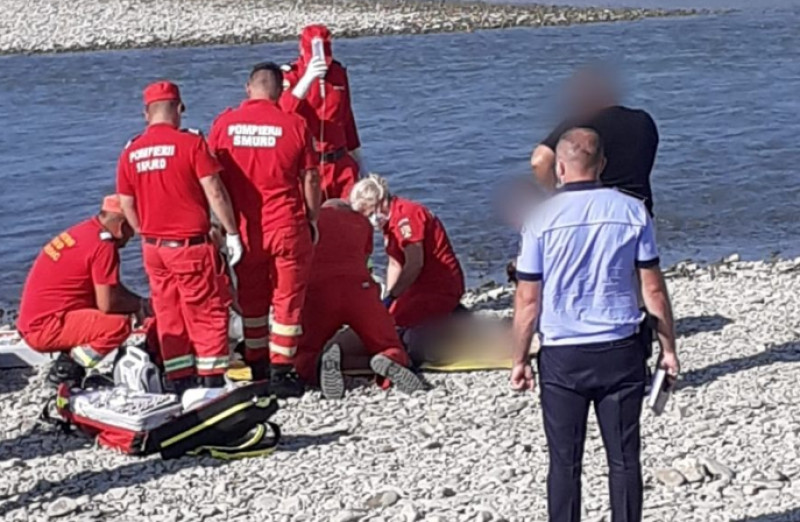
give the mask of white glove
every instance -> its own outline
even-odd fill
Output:
[[[228,233],[226,236],[226,247],[228,259],[228,263],[231,268],[235,266],[241,259],[243,255],[243,247],[240,236],[239,234],[232,234]]]
[[[305,99],[309,89],[313,82],[322,78],[327,74],[328,67],[324,59],[318,57],[314,57],[309,62],[305,72],[292,91],[292,95],[299,99]]]

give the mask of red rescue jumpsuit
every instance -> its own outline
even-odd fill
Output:
[[[171,380],[194,375],[208,376],[224,374],[229,364],[229,351],[227,339],[230,302],[229,281],[219,253],[209,238],[210,224],[208,204],[199,179],[219,173],[222,168],[211,154],[201,134],[196,131],[179,130],[168,124],[149,125],[144,133],[130,141],[119,158],[117,182],[119,194],[134,197],[143,241],[143,258],[151,289],[153,306],[158,325],[158,336],[166,374]]]
[[[300,348],[296,364],[298,375],[310,384],[318,384],[317,362],[324,346],[340,328],[348,324],[361,339],[367,352],[372,355],[382,353],[401,365],[408,366],[409,360],[395,329],[394,322],[380,301],[380,288],[372,279],[367,268],[367,259],[372,252],[373,229],[364,217],[346,208],[324,207],[321,211],[319,222],[320,240],[315,249],[303,320],[304,333],[300,341]]]
[[[235,208],[245,249],[241,262],[235,267],[238,280],[238,296],[243,315],[246,360],[251,363],[269,357],[273,365],[291,365],[297,349],[297,340],[301,333],[301,318],[312,251],[311,237],[302,188],[302,177],[305,171],[316,168],[316,160],[307,126],[300,116],[283,112],[277,104],[266,100],[246,100],[239,107],[222,113],[213,124],[209,139],[211,147],[224,167],[223,178]],[[270,305],[273,313],[271,329],[269,323]]]
[[[66,351],[83,367],[94,367],[106,355],[121,345],[131,333],[131,316],[123,314],[106,314],[97,309],[94,285],[114,286],[120,284],[119,272],[120,262],[117,247],[96,217],[73,226],[50,241],[36,259],[24,286],[17,328],[28,345],[35,350],[44,353]]]
[[[284,66],[284,91],[280,104],[287,112],[296,110],[306,120],[314,140],[315,149],[320,155],[320,173],[322,184],[323,199],[346,198],[359,177],[359,164],[348,154],[361,146],[351,105],[350,91],[347,70],[340,63],[331,59],[330,33],[322,26],[308,26],[301,36],[301,56],[296,62]],[[320,37],[324,40],[325,54],[329,59],[328,71],[324,79],[324,97],[319,82],[313,82],[303,103],[297,104],[291,92],[305,72],[306,65],[312,56],[311,39],[315,37]]]
[[[404,248],[410,244],[422,242],[424,253],[424,264],[421,272],[415,282],[397,298],[389,310],[399,327],[409,328],[447,316],[456,309],[464,292],[464,276],[445,229],[440,220],[422,205],[399,197],[394,197],[391,202],[389,220],[384,228],[384,233],[387,255],[404,265]]]

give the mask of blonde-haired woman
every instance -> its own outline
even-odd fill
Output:
[[[464,274],[441,221],[423,205],[391,194],[386,179],[376,174],[371,174],[354,185],[350,195],[351,208],[368,218],[373,226],[384,234],[389,264],[387,270],[385,304],[400,328],[410,328],[448,316],[457,308],[464,291]]]

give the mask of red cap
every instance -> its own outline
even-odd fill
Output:
[[[105,212],[112,213],[122,214],[122,211],[119,197],[115,194],[105,196],[102,203],[101,210]]]
[[[312,45],[312,41],[316,38],[322,39],[324,52],[326,62],[329,66],[333,59],[331,41],[332,37],[330,32],[326,26],[321,24],[313,24],[305,27],[302,31],[300,37],[300,46],[302,58],[306,63],[311,60],[313,56]]]
[[[176,101],[181,102],[181,109],[183,110],[184,106],[181,100],[180,92],[177,85],[168,81],[161,81],[150,84],[143,90],[143,97],[145,106],[155,102],[164,101]]]

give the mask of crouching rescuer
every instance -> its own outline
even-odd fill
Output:
[[[149,85],[144,91],[145,117],[148,125],[143,133],[131,140],[119,158],[117,182],[123,210],[132,227],[142,235],[144,265],[148,275],[158,327],[159,342],[166,375],[178,393],[195,385],[195,376],[202,377],[201,385],[210,388],[222,388],[229,361],[228,333],[229,307],[232,300],[224,262],[210,238],[210,206],[227,232],[226,241],[230,265],[235,265],[242,256],[242,246],[228,194],[218,174],[223,169],[210,152],[202,135],[197,131],[179,129],[184,108],[178,87],[172,83],[163,81]]]
[[[283,111],[278,104],[282,91],[282,72],[277,64],[266,62],[254,66],[246,84],[247,99],[237,108],[225,110],[214,122],[209,138],[210,146],[224,167],[223,180],[231,196],[245,246],[242,262],[236,267],[238,302],[242,312],[245,343],[245,359],[252,370],[254,380],[270,379],[271,389],[280,397],[301,395],[304,388],[297,378],[293,367],[300,337],[303,333],[302,316],[313,246],[317,239],[316,223],[320,202],[320,182],[311,135],[301,116]]]
[[[323,205],[319,220],[320,240],[315,249],[303,317],[303,335],[300,342],[296,365],[298,373],[307,383],[315,384],[319,375],[319,383],[325,398],[342,398],[344,391],[344,380],[341,372],[343,364],[352,368],[359,368],[365,354],[368,359],[368,365],[378,377],[381,385],[393,384],[400,390],[407,393],[423,389],[422,381],[408,368],[410,361],[395,330],[394,321],[381,302],[379,286],[372,278],[366,263],[373,250],[373,233],[369,222],[342,200],[329,200]],[[334,343],[322,354],[323,347],[343,326],[349,326],[360,339],[364,346],[343,346]]]
[[[464,275],[443,224],[429,209],[418,203],[392,195],[386,179],[371,173],[367,178],[360,180],[353,188],[350,198],[353,209],[367,217],[375,228],[383,233],[389,263],[387,268],[385,305],[389,310],[398,327],[405,329],[413,328],[445,319],[458,308],[464,291]]]
[[[148,301],[127,289],[120,281],[120,259],[118,250],[126,245],[134,233],[123,214],[117,196],[107,196],[104,200],[99,214],[68,229],[49,241],[37,257],[25,283],[17,327],[26,343],[36,351],[47,353],[62,352],[48,374],[48,381],[56,385],[62,382],[77,384],[83,379],[86,369],[95,367],[107,354],[120,346],[131,334],[133,314],[141,321],[149,312]]]

